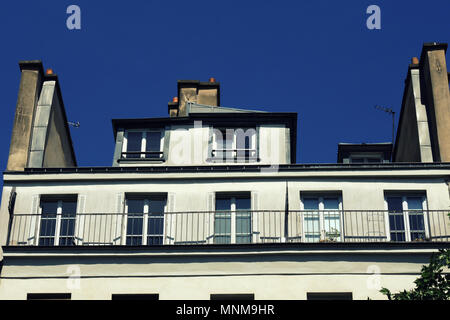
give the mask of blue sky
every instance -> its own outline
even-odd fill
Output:
[[[176,79],[195,79],[205,81],[212,76],[221,82],[221,102],[223,106],[298,113],[298,146],[297,163],[336,163],[338,142],[390,142],[392,121],[389,115],[374,108],[376,104],[393,108],[399,114],[407,68],[412,56],[419,56],[423,42],[450,42],[449,22],[450,4],[449,0],[411,1],[214,1],[60,1],[3,1],[0,7],[1,74],[0,85],[2,115],[0,119],[0,168],[6,168],[11,133],[20,78],[18,60],[42,59],[45,68],[51,68],[59,77],[68,120],[81,122],[81,127],[71,131],[79,166],[110,166],[115,145],[111,125],[111,118],[167,117],[167,103],[176,93]],[[76,3],[81,9],[81,30],[67,30],[66,25],[66,7]],[[369,30],[366,26],[366,7],[376,3],[381,9],[381,30]]]

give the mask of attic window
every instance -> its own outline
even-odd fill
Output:
[[[122,158],[127,159],[144,159],[153,160],[162,159],[163,155],[162,146],[163,135],[161,130],[129,130],[125,132],[123,148],[122,153]]]
[[[379,163],[383,162],[383,155],[381,154],[375,153],[377,154],[364,153],[366,154],[351,154],[349,158],[349,162],[352,163]]]
[[[215,128],[213,135],[213,144],[211,154],[212,159],[216,160],[220,160],[224,162],[248,162],[257,160],[257,149],[256,151],[257,136],[255,128]]]

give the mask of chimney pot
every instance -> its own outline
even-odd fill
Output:
[[[413,57],[411,60],[413,65],[418,65],[419,63],[419,59],[417,57]]]
[[[216,82],[216,79],[214,77],[210,77],[209,80],[210,83],[212,83]]]
[[[53,70],[51,69],[47,69],[46,72],[47,75],[49,75],[53,74]]]
[[[178,97],[173,97],[172,101],[175,103],[179,102],[178,101]]]

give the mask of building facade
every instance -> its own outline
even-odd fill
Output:
[[[205,299],[228,298],[257,299],[384,299],[379,290],[381,286],[396,290],[411,288],[422,266],[437,249],[450,247],[450,91],[445,59],[446,44],[424,44],[420,61],[415,58],[409,67],[395,144],[339,144],[337,164],[297,164],[296,159],[297,114],[220,107],[220,84],[213,79],[207,82],[178,80],[178,95],[168,106],[169,117],[145,119],[112,119],[116,147],[111,167],[78,167],[76,160],[57,76],[44,70],[40,61],[20,62],[22,75],[7,167],[3,175],[4,183],[0,213],[2,260],[0,275],[0,299],[68,298],[73,299],[113,299],[128,298],[165,299]]]

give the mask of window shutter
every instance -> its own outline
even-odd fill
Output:
[[[215,196],[215,192],[210,192],[212,193],[208,193],[207,204],[207,209],[208,211],[205,217],[205,229],[208,230],[208,234],[206,236],[206,243],[213,243],[214,237],[214,224]]]
[[[177,221],[176,216],[178,215],[174,214],[175,210],[175,194],[173,193],[169,193],[168,196],[168,200],[166,212],[164,221],[165,223],[165,233],[164,244],[174,244],[175,240],[176,233],[176,225]]]
[[[84,195],[78,195],[77,214],[76,219],[75,232],[74,236],[76,245],[82,245],[84,240],[85,220],[85,208],[86,196]]]
[[[118,245],[120,244],[125,245],[126,243],[126,222],[127,216],[123,213],[125,212],[124,208],[125,208],[123,193],[117,193],[116,196],[116,205],[115,216],[117,228],[116,227],[114,231],[115,233],[113,237],[112,241],[114,245]]]
[[[257,126],[256,131],[256,135],[255,139],[256,143],[256,156],[257,162],[260,162],[260,130],[260,126]]]
[[[258,200],[259,197],[258,192],[253,191],[251,195],[251,199],[252,217],[251,225],[252,229],[252,242],[254,243],[258,243],[259,241],[259,218],[260,212],[258,212],[259,205]]]
[[[39,231],[40,220],[39,209],[39,202],[40,196],[38,195],[34,195],[33,194],[32,199],[31,214],[34,216],[30,216],[30,230],[29,236],[27,239],[23,239],[24,243],[25,242],[25,240],[28,245],[37,245],[38,243]],[[22,239],[19,239],[19,241],[22,241]]]
[[[214,135],[213,127],[210,126],[209,128],[208,139],[208,153],[206,159],[212,158],[213,140],[213,133]]]

